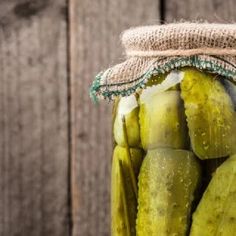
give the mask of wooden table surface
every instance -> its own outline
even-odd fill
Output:
[[[226,23],[236,21],[236,0],[228,0],[115,0],[0,0],[0,7],[0,236],[110,236],[110,198],[109,194],[110,184],[111,151],[111,104],[104,102],[98,105],[94,105],[89,98],[88,89],[97,72],[123,60],[124,56],[119,40],[120,33],[125,29],[132,26],[151,24],[158,24],[180,20],[206,20]]]

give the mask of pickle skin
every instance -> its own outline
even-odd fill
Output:
[[[149,100],[145,101],[140,100],[140,110],[139,115],[140,129],[140,133],[142,146],[145,150],[149,149],[160,148],[158,147],[167,148],[177,148],[184,149],[188,147],[189,138],[188,137],[187,127],[183,104],[180,97],[180,91],[169,90],[153,95]]]
[[[201,169],[197,158],[189,151],[160,148],[156,149],[148,150],[147,154],[143,161],[140,171],[138,183],[139,187],[138,210],[136,232],[138,236],[184,236],[188,233],[190,226],[191,207],[200,183],[201,173]]]
[[[140,134],[139,119],[138,114],[139,116],[139,109],[137,101],[137,100],[134,94],[130,96],[121,98],[118,105],[117,106],[113,127],[114,138],[117,144],[124,147],[127,145],[125,139],[125,137],[123,125],[123,119],[125,119],[126,130],[127,134],[128,144],[131,147],[139,147],[140,145]]]
[[[135,229],[137,210],[137,199],[133,190],[132,185],[131,175],[130,171],[128,157],[127,148],[116,146],[113,153],[112,170],[111,193],[111,214],[112,218],[111,229],[111,236],[136,236]],[[132,148],[128,150],[129,152],[133,170],[136,178],[137,178],[142,161],[143,157],[143,151],[140,149],[134,149]]]
[[[191,228],[190,236],[210,236],[214,235],[227,236],[232,236],[236,234],[236,183],[236,154],[235,154],[229,158],[219,167],[218,167],[199,204],[193,216],[193,222]]]
[[[191,143],[192,148],[195,154],[201,159],[206,159],[224,157],[232,154],[235,144],[235,139],[236,139],[234,130],[236,131],[234,124],[236,120],[233,104],[230,97],[220,82],[215,77],[217,76],[201,72],[196,69],[188,68],[183,70],[184,72],[184,78],[181,84],[181,96],[184,101],[185,110]]]

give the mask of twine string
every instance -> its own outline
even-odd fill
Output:
[[[158,50],[128,50],[126,51],[126,55],[129,57],[150,57],[169,56],[183,56],[202,55],[209,55],[224,56],[222,55],[236,56],[236,49],[230,48],[196,48],[194,49],[178,49]]]

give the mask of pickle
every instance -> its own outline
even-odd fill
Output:
[[[219,167],[218,167],[199,204],[193,216],[193,223],[192,223],[190,236],[208,236],[217,235],[226,236],[235,235],[236,231],[236,183],[236,154],[235,154],[229,158]]]
[[[181,84],[181,95],[184,101],[185,110],[191,143],[192,148],[195,154],[201,159],[208,159],[228,156],[228,155],[233,153],[233,149],[235,144],[235,139],[234,124],[236,120],[235,117],[234,107],[230,97],[221,83],[217,80],[215,75],[204,73],[192,68],[183,69],[184,73],[184,78]]]
[[[150,91],[154,90],[155,92],[154,93],[161,91],[174,90],[180,90],[179,82],[183,79],[183,72],[176,70],[171,71],[171,72],[163,74],[152,75],[146,83],[145,85],[145,89],[143,90],[149,90],[148,93],[150,96]],[[154,89],[152,88],[149,87],[154,87]]]
[[[137,186],[137,178],[142,161],[143,155],[143,151],[140,149],[130,149],[118,146],[116,146],[113,153],[112,170],[111,196],[111,204],[112,226],[112,236],[136,236],[135,231],[135,224],[137,212],[137,187],[133,186],[133,176],[135,179],[135,183]]]
[[[125,129],[126,129],[128,145],[131,147],[139,147],[140,145],[140,134],[139,119],[138,115],[139,113],[139,109],[137,101],[135,95],[129,95],[131,96],[121,98],[119,102],[118,106],[116,110],[116,116],[115,116],[113,128],[114,132],[114,138],[117,144],[124,147],[126,146],[126,143],[124,131],[124,120],[125,122]]]
[[[187,234],[190,226],[191,207],[200,183],[201,170],[197,159],[192,152],[183,150],[177,150],[160,148],[158,149],[148,150],[147,154],[142,164],[139,176],[139,191],[137,223],[136,232],[137,230],[137,236],[154,236],[158,235],[163,236],[172,236],[176,235],[183,236]]]
[[[179,148],[184,149],[188,147],[188,137],[186,121],[183,104],[180,97],[180,91],[169,90],[163,92],[157,93],[152,95],[152,97],[143,99],[140,96],[140,110],[139,114],[140,124],[140,133],[142,146],[145,150],[150,149],[159,148],[157,147]]]

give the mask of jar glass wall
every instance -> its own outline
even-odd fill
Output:
[[[167,236],[234,235],[236,228],[236,187],[235,183],[236,169],[236,115],[235,111],[236,103],[236,87],[231,79],[191,67],[185,67],[162,75],[153,75],[142,90],[131,95],[117,99],[114,111],[113,130],[115,145],[113,153],[112,166],[111,206],[112,210],[112,236],[144,236],[153,235]]]

